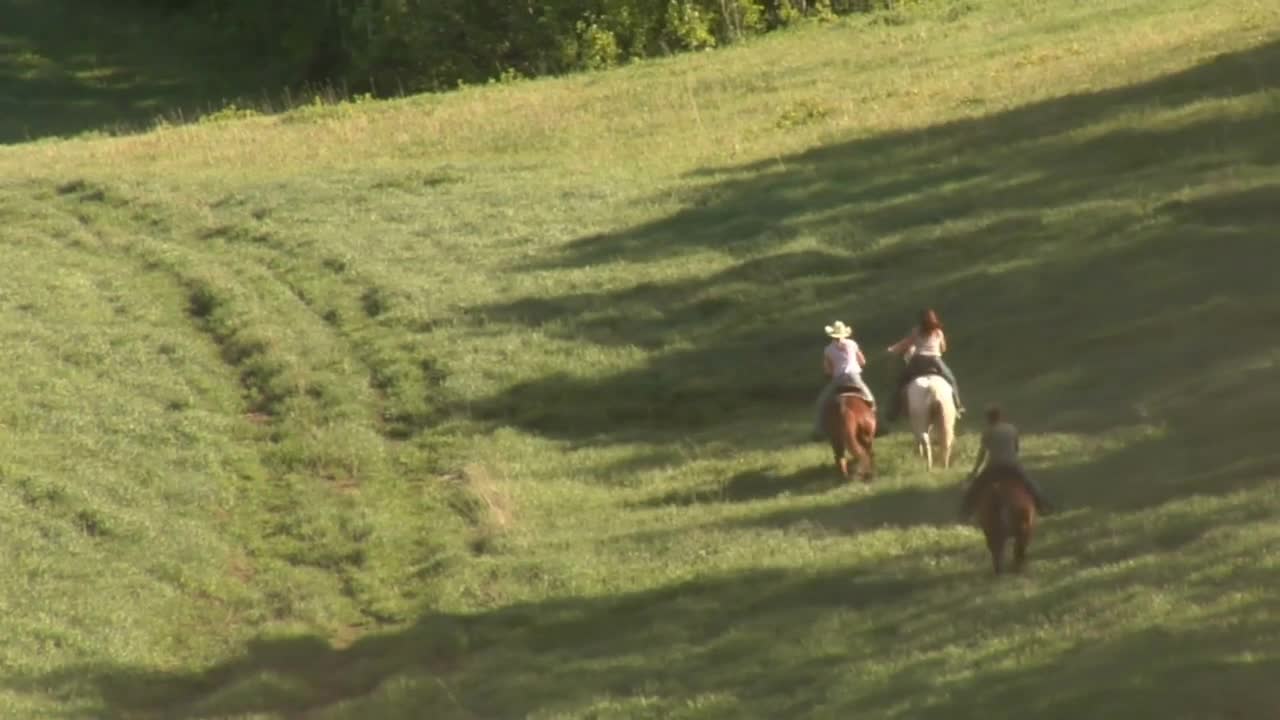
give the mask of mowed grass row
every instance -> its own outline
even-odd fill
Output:
[[[15,715],[206,717],[986,717],[1018,706],[1045,716],[1267,717],[1275,711],[1280,617],[1267,592],[1277,577],[1277,455],[1268,439],[1280,296],[1274,281],[1280,12],[1264,3],[941,3],[777,35],[743,46],[592,75],[469,89],[445,96],[307,108],[282,115],[0,150],[5,252],[22,271],[5,295],[6,368],[4,485],[16,543],[10,587],[4,701]],[[978,533],[954,521],[961,471],[921,473],[901,433],[878,443],[882,475],[870,490],[835,485],[825,448],[805,441],[824,323],[843,318],[870,351],[875,389],[884,394],[895,369],[878,349],[901,336],[922,304],[942,310],[968,405],[1002,401],[1026,432],[1028,462],[1066,511],[1042,525],[1028,578],[993,583]],[[972,462],[974,420],[966,420],[957,465]]]

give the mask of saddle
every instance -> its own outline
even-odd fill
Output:
[[[995,492],[1000,490],[1002,486],[1012,485],[1031,495],[1031,489],[1025,476],[1006,467],[997,465],[986,468],[976,481],[987,492]],[[1007,506],[1003,510],[1008,511]]]
[[[930,356],[917,356],[912,358],[906,369],[904,382],[908,382],[920,377],[935,376],[942,376],[943,374],[941,366],[937,359]]]
[[[837,387],[832,397],[837,398],[847,396],[857,396],[870,404],[874,404],[873,399],[866,394],[862,389],[856,386],[848,386],[842,385]]]
[[[962,502],[963,513],[966,517],[970,514],[978,510],[979,504],[988,493],[998,490],[1001,484],[1008,481],[1016,482],[1029,492],[1025,478],[1017,474],[1009,472],[1005,466],[999,465],[988,465],[973,481],[965,493]],[[1001,512],[1006,514],[1010,508],[1002,507]]]

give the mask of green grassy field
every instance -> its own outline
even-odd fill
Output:
[[[0,572],[0,716],[19,718],[1072,718],[1272,719],[1280,710],[1280,604],[1269,596],[1280,575],[1280,450],[1272,442],[1280,320],[1280,7],[1258,0],[975,1],[932,4],[787,32],[731,48],[587,75],[468,88],[448,95],[300,108],[283,114],[0,148],[0,237],[8,270],[0,291],[0,521],[8,540]],[[1028,464],[1064,510],[1042,523],[1027,576],[993,579],[979,532],[954,520],[961,482],[973,456],[977,414],[962,421],[956,468],[925,474],[900,431],[877,442],[881,474],[870,489],[836,483],[825,446],[804,441],[820,377],[821,326],[839,317],[855,326],[882,394],[894,370],[881,348],[900,337],[921,305],[937,306],[948,323],[952,361],[971,409],[999,400],[1024,429]]]

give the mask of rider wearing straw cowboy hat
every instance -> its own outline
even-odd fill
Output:
[[[875,400],[871,391],[862,378],[861,372],[866,363],[866,359],[857,343],[851,339],[854,330],[841,321],[837,321],[825,327],[825,334],[833,340],[824,348],[823,359],[823,369],[829,380],[820,393],[816,407],[816,415],[812,435],[813,440],[821,440],[824,436],[822,424],[825,406],[839,387],[856,387],[862,392],[869,403],[874,407]]]

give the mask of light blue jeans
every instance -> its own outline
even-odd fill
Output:
[[[815,420],[812,433],[815,438],[824,437],[823,422],[824,408],[838,388],[851,386],[859,388],[874,407],[875,402],[874,397],[869,387],[862,378],[860,374],[844,374],[830,379],[820,392],[815,409]]]

